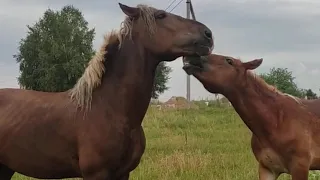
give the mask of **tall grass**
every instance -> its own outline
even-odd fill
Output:
[[[257,163],[250,149],[250,143],[251,133],[231,107],[225,107],[222,106],[218,107],[200,108],[200,110],[173,110],[161,111],[153,109],[149,109],[143,124],[147,140],[147,148],[140,165],[132,174],[130,179],[137,180],[234,180],[247,180],[258,179],[257,168]],[[13,180],[31,180],[16,173]],[[320,176],[310,173],[310,180],[320,179]],[[286,175],[282,175],[281,180],[286,180],[291,179]]]

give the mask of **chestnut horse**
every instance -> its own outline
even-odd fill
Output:
[[[100,50],[96,54],[90,61],[82,76],[74,87],[66,92],[54,93],[15,89],[0,89],[0,180],[10,180],[15,171],[24,175],[37,178],[50,179],[81,177],[85,180],[128,180],[130,172],[137,167],[144,152],[145,146],[145,136],[141,125],[150,101],[153,86],[156,67],[161,61],[171,61],[181,56],[210,54],[213,48],[212,32],[204,24],[144,5],[134,7],[118,4],[126,16],[119,31],[114,31],[106,36]]]
[[[252,150],[259,164],[259,180],[277,180],[280,174],[285,173],[290,174],[293,180],[308,180],[308,170],[320,170],[320,129],[319,109],[311,106],[320,104],[318,100],[311,101],[301,100],[297,98],[281,92],[250,71],[255,69],[260,66],[263,60],[258,59],[247,62],[241,62],[240,60],[226,56],[212,54],[212,55],[200,57],[192,57],[185,59],[184,66],[185,71],[198,79],[209,92],[214,93],[221,93],[231,102],[236,111],[253,134],[252,141]]]

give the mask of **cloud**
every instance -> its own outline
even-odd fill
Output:
[[[320,2],[315,0],[225,0],[192,0],[197,19],[211,28],[214,33],[216,48],[213,52],[239,57],[244,61],[262,57],[264,61],[262,65],[257,71],[257,73],[266,72],[273,67],[287,67],[296,77],[296,81],[301,88],[312,88],[317,94],[319,87],[317,83],[319,74],[320,62],[318,57],[320,45],[320,24],[317,22],[320,17]],[[99,0],[90,2],[83,0],[68,0],[64,1],[60,0],[31,0],[27,1],[9,0],[0,0],[0,59],[0,75],[1,79],[0,83],[0,87],[17,86],[16,78],[18,75],[18,67],[12,56],[16,51],[20,39],[24,37],[26,32],[26,25],[35,23],[42,15],[47,8],[51,8],[56,10],[67,4],[71,4],[80,9],[83,13],[90,26],[96,28],[96,38],[94,42],[94,47],[98,48],[102,41],[103,34],[113,29],[118,29],[120,22],[124,16],[117,4],[117,0]],[[186,75],[181,68],[182,65],[181,58],[176,61],[169,63],[173,70],[169,84],[170,89],[161,96],[161,100],[165,100],[174,95],[182,96],[186,96]],[[193,99],[211,98],[215,96],[208,93],[197,80],[191,77],[191,95]],[[143,0],[122,0],[119,2],[133,6],[139,3],[145,3],[161,9],[165,9],[171,1]],[[185,2],[183,2],[174,9],[173,13],[185,16]]]

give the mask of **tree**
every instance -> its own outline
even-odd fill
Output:
[[[318,98],[316,93],[314,93],[311,89],[307,89],[305,95],[306,93],[307,99],[317,99]]]
[[[155,80],[152,93],[152,97],[156,99],[160,96],[159,95],[169,88],[168,86],[167,88],[167,83],[169,79],[170,79],[169,74],[172,70],[171,68],[167,66],[165,62],[161,62],[157,67],[155,74]]]
[[[295,78],[290,70],[289,72],[287,68],[271,68],[269,73],[259,75],[269,84],[274,85],[278,89],[283,92],[286,93],[299,97],[303,97],[304,96],[304,92],[301,88],[300,90],[297,85],[294,81]]]
[[[88,23],[84,18],[80,11],[72,6],[65,6],[59,11],[54,12],[54,11],[50,9],[46,10],[42,18],[32,26],[27,26],[28,30],[26,38],[22,39],[19,44],[18,52],[14,57],[19,64],[20,62],[20,76],[17,78],[20,85],[27,89],[31,89],[40,91],[59,92],[72,88],[82,74],[86,65],[94,53],[92,42],[96,31],[88,28]]]

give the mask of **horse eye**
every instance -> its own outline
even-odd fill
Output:
[[[167,16],[165,12],[160,12],[159,14],[158,12],[155,16],[156,19],[163,19]]]
[[[226,60],[228,64],[233,65],[233,60],[229,58],[226,59]]]

